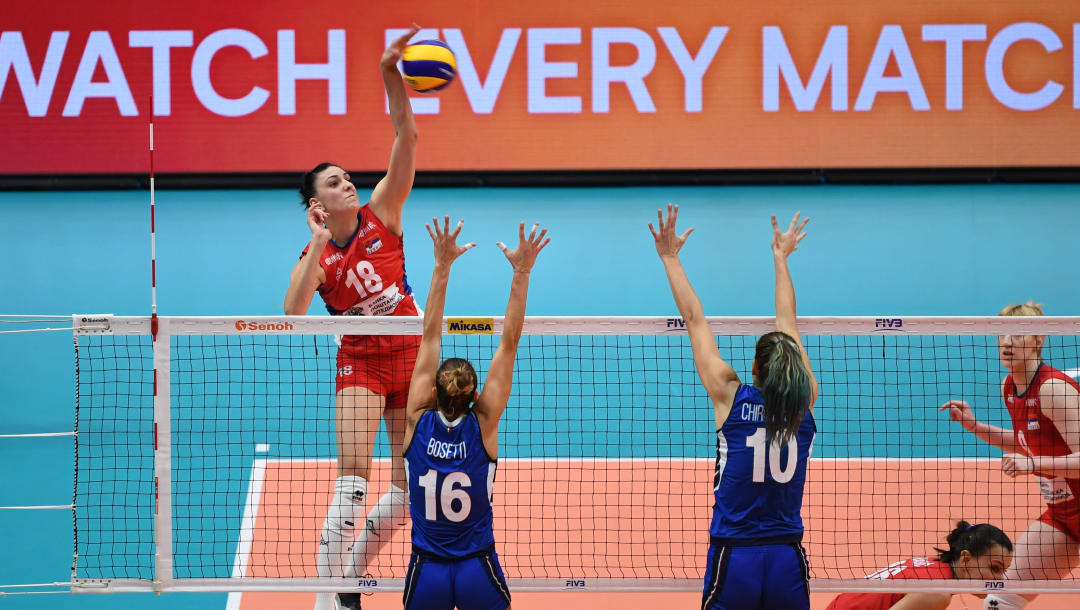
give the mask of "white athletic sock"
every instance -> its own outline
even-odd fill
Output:
[[[333,599],[334,593],[317,593],[314,608],[314,610],[335,610],[335,604]]]
[[[1027,599],[1017,594],[1001,593],[995,593],[987,596],[984,602],[984,610],[1019,610],[1024,608],[1028,603]]]
[[[363,515],[366,502],[367,481],[361,477],[348,475],[340,477],[336,480],[334,493],[321,531],[317,557],[317,568],[319,577],[343,577],[350,558],[349,548],[354,541],[357,521]]]
[[[346,573],[346,578],[364,574],[368,565],[377,556],[396,530],[404,525],[409,503],[408,492],[391,483],[389,491],[382,496],[367,516],[366,522],[352,548],[350,569]]]

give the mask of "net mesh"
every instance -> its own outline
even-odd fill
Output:
[[[416,338],[383,336],[364,346],[346,340],[343,349],[332,334],[222,333],[196,327],[156,339],[168,347],[168,436],[156,435],[169,446],[170,564],[155,563],[154,409],[153,344],[147,335],[84,333],[78,343],[77,578],[225,579],[234,585],[255,579],[316,579],[315,553],[342,451],[336,430],[351,424],[335,417],[335,380],[346,374],[380,379],[390,391],[402,378],[400,355]],[[561,589],[589,579],[614,579],[627,585],[670,582],[700,588],[708,545],[716,435],[711,403],[697,376],[687,335],[663,319],[649,332],[632,334],[576,332],[532,334],[528,323],[517,354],[511,398],[500,424],[499,463],[494,493],[496,546],[507,578]],[[958,520],[994,523],[1015,539],[1045,509],[1035,477],[1009,478],[1001,473],[1000,451],[963,430],[938,408],[949,399],[966,399],[982,422],[1012,428],[999,386],[1006,372],[999,362],[996,335],[820,334],[803,337],[821,388],[814,415],[818,429],[802,508],[812,579],[841,580],[857,588],[867,575],[907,557],[932,555]],[[445,334],[442,355],[469,358],[483,383],[499,334]],[[409,561],[409,528],[406,523],[365,570],[374,579],[403,579]],[[720,353],[749,383],[756,334],[717,335]],[[378,432],[370,478],[369,507],[389,487],[393,454],[384,427]],[[1064,371],[1080,367],[1075,335],[1048,336],[1043,352],[1045,361]],[[172,573],[155,574],[164,564]]]

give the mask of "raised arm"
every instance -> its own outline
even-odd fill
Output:
[[[547,228],[536,234],[540,223],[535,223],[527,238],[524,232],[524,221],[519,226],[519,245],[512,251],[501,241],[496,244],[503,252],[513,268],[511,287],[504,319],[501,340],[491,361],[481,394],[474,407],[483,432],[485,446],[496,451],[498,423],[505,409],[512,387],[512,373],[524,319],[531,270],[540,251],[550,242],[550,238],[545,239]]]
[[[810,218],[799,221],[802,212],[796,212],[786,232],[781,233],[775,216],[770,216],[773,229],[772,248],[775,272],[775,304],[777,329],[791,336],[797,342],[805,367],[810,374],[811,386],[811,397],[810,404],[811,410],[818,395],[818,386],[807,351],[804,346],[797,326],[795,293],[786,258],[797,249],[797,245],[807,234],[803,231]]]
[[[436,218],[432,218],[432,225],[426,227],[434,243],[434,254],[435,262],[424,314],[423,335],[414,366],[406,408],[406,439],[411,438],[413,429],[419,417],[431,402],[441,348],[442,326],[447,284],[451,265],[459,256],[477,244],[471,243],[460,246],[456,244],[456,239],[462,229],[464,220],[460,220],[452,232],[449,228],[449,216],[445,216],[442,231]]]
[[[325,280],[324,272],[318,262],[323,250],[331,238],[331,232],[323,225],[328,215],[320,203],[310,206],[307,212],[307,223],[313,235],[308,249],[290,273],[290,282],[284,300],[284,312],[288,315],[303,315],[307,313],[315,291]]]
[[[727,418],[740,382],[737,372],[721,357],[711,330],[705,317],[701,303],[693,289],[678,257],[678,253],[694,229],[690,228],[680,236],[675,229],[679,206],[667,205],[667,221],[662,211],[658,210],[658,230],[649,222],[649,228],[654,238],[657,252],[664,266],[675,302],[686,326],[690,340],[695,364],[700,378],[713,403],[715,423],[719,429]]]
[[[420,28],[414,23],[410,30],[391,44],[384,53],[380,61],[380,70],[387,95],[390,114],[395,133],[387,174],[379,182],[371,194],[371,208],[384,225],[395,234],[402,234],[402,208],[412,188],[415,172],[416,145],[418,134],[411,106],[402,77],[396,65],[401,58],[404,47]]]

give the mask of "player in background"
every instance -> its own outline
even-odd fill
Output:
[[[776,331],[763,335],[757,342],[752,370],[754,385],[744,385],[732,367],[722,358],[700,303],[677,256],[693,228],[679,236],[675,227],[679,207],[668,205],[666,221],[662,211],[658,211],[659,230],[649,224],[675,300],[688,332],[698,374],[712,402],[717,431],[713,513],[702,603],[703,610],[805,610],[809,609],[808,564],[801,542],[804,529],[800,515],[808,457],[817,430],[811,411],[817,395],[817,385],[796,324],[796,300],[786,260],[805,236],[806,218],[800,224],[797,212],[786,232],[780,232],[775,216],[771,218],[773,228],[772,249],[775,273]]]
[[[391,120],[396,133],[386,175],[378,182],[366,204],[361,201],[347,172],[333,163],[322,163],[304,175],[300,190],[312,238],[291,274],[284,305],[286,315],[305,315],[317,290],[331,315],[414,316],[420,315],[406,278],[403,247],[402,210],[414,181],[417,131],[410,104],[397,63],[407,42],[420,28],[415,26],[391,44],[380,59],[380,69],[388,98]],[[335,411],[338,469],[332,499],[321,531],[316,568],[320,577],[353,577],[362,571],[404,521],[408,501],[403,463],[396,451],[392,451],[391,486],[365,517],[372,453],[380,418],[384,418],[391,446],[400,448],[404,433],[404,409],[419,336],[344,336],[338,352]],[[336,603],[345,608],[359,607],[359,594],[340,594]],[[329,594],[318,594],[315,609],[330,610],[333,600]]]
[[[972,525],[965,521],[959,521],[954,529],[947,537],[948,550],[935,548],[938,554],[935,558],[918,557],[896,562],[866,578],[882,580],[957,579],[1000,580],[1012,560],[1012,544],[1006,533],[991,524]],[[952,593],[844,593],[835,598],[825,610],[945,610],[951,602]]]
[[[1062,372],[1043,362],[1041,352],[1046,336],[1032,335],[1004,335],[998,337],[999,359],[1008,372],[1001,386],[1002,395],[1012,421],[1012,430],[980,422],[967,402],[951,399],[940,408],[949,412],[950,418],[981,439],[1003,450],[1002,471],[1009,476],[1032,475],[1037,476],[1046,509],[1021,535],[1017,543],[1013,562],[1005,575],[1005,579],[1058,579],[1067,576],[1080,562],[1080,441],[1080,384]],[[1001,593],[988,595],[985,608],[999,610],[1024,608],[1037,595]],[[998,314],[1004,316],[1042,316],[1040,305],[1029,303],[1007,306]]]
[[[456,245],[462,222],[451,232],[447,216],[441,231],[437,219],[428,230],[435,244],[435,262],[424,321],[423,337],[409,391],[403,452],[406,464],[411,501],[413,551],[406,576],[403,602],[405,610],[496,610],[510,608],[510,595],[494,546],[492,499],[498,455],[498,426],[512,390],[513,368],[524,319],[531,270],[540,251],[547,245],[546,229],[537,234],[537,224],[526,238],[523,222],[519,227],[519,245],[513,250],[498,242],[514,272],[500,339],[481,392],[474,368],[467,359],[449,358],[439,364],[444,304],[450,268],[455,259],[476,244]]]

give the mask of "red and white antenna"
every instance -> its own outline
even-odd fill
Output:
[[[156,341],[158,328],[156,292],[156,245],[155,222],[155,188],[154,165],[154,134],[153,111],[153,97],[151,94],[150,99],[149,122],[149,179],[150,201],[150,219],[151,225],[150,229],[151,245],[151,332],[153,341]]]

